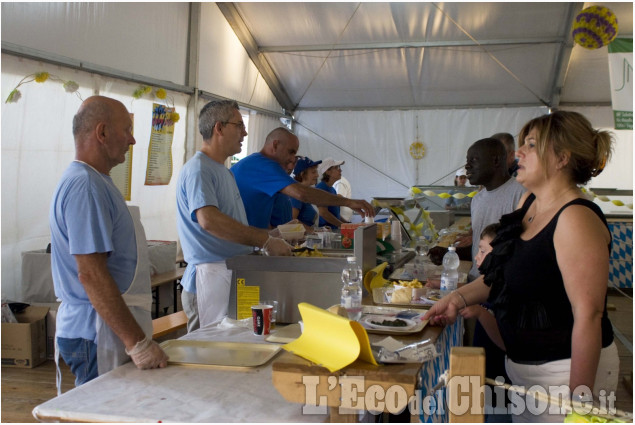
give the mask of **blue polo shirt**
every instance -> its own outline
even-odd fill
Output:
[[[297,182],[287,174],[279,164],[258,152],[251,154],[234,165],[230,170],[234,175],[245,209],[249,225],[268,230],[271,219],[274,203],[275,194],[286,187]]]
[[[274,204],[270,223],[272,227],[287,223],[293,219],[292,212],[292,201],[295,200],[283,193],[279,192],[274,195]]]
[[[291,203],[293,207],[299,210],[299,213],[297,219],[304,224],[308,226],[312,226],[315,224],[315,220],[317,213],[315,209],[312,204],[300,201],[301,200],[291,199]]]
[[[137,253],[134,223],[122,196],[110,177],[99,172],[86,164],[75,161],[71,163],[64,173],[54,193],[49,214],[51,237],[51,262],[55,293],[62,302],[57,314],[57,336],[65,338],[82,338],[96,342],[96,313],[78,276],[78,267],[74,255],[108,253],[107,267],[120,292],[124,293],[129,287],[133,279],[137,263]]]
[[[323,180],[316,185],[316,189],[320,189],[330,193],[334,195],[338,195],[336,191],[333,187],[328,186]],[[335,217],[341,220],[340,213],[340,206],[329,206],[328,211],[332,213]],[[329,223],[320,216],[319,221],[319,227],[328,226],[332,228],[336,228],[338,227]]]

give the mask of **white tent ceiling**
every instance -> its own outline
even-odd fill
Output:
[[[611,101],[608,74],[607,47],[591,51],[573,44],[571,29],[575,15],[593,3],[299,3],[237,2],[218,5],[282,106],[289,111],[320,109],[362,109],[475,107],[589,105],[607,105]],[[620,36],[632,36],[633,2],[621,3],[597,3],[610,8],[618,16]]]

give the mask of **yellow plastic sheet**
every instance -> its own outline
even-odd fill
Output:
[[[383,278],[383,272],[388,264],[387,262],[383,262],[383,263],[368,271],[364,277],[364,286],[369,293],[372,293],[372,289],[381,287],[385,286],[389,281]]]
[[[282,347],[284,349],[326,368],[331,372],[339,370],[349,365],[358,359],[377,365],[372,353],[366,331],[360,324],[307,303],[299,303],[298,307],[304,324],[304,329],[300,338]]]

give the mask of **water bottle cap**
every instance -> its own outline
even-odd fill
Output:
[[[448,249],[448,251],[456,251],[456,247],[454,246],[449,246]]]

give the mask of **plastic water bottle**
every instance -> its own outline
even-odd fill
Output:
[[[456,289],[458,285],[458,269],[460,262],[460,260],[456,252],[456,248],[454,246],[450,246],[443,258],[443,270],[441,276],[441,283],[440,287],[442,295],[445,295]]]
[[[420,281],[424,281],[426,279],[425,266],[427,255],[429,251],[429,245],[425,237],[421,236],[417,240],[415,250],[416,255],[414,259],[414,277]]]
[[[362,297],[362,290],[361,286],[362,276],[362,269],[357,265],[355,256],[349,256],[347,259],[347,263],[342,273],[342,277],[343,285],[341,293],[341,306],[346,309],[348,316],[350,320],[360,320],[362,313],[362,309],[361,305]]]

